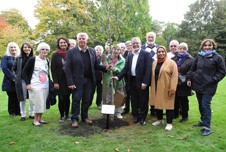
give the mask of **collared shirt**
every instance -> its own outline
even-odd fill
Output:
[[[174,57],[176,55],[171,52],[168,52],[167,55],[169,59],[170,57],[170,59]]]
[[[132,76],[136,76],[136,70],[135,72],[136,68],[137,62],[139,56],[140,50],[137,52],[133,52],[133,56],[131,70],[131,74]]]
[[[86,52],[84,51],[88,50],[88,46],[87,45],[86,50],[82,50],[78,45],[79,51],[81,51]]]

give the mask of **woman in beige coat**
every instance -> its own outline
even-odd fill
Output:
[[[165,130],[172,130],[173,127],[172,124],[174,110],[174,106],[175,94],[177,86],[178,80],[178,75],[177,66],[175,62],[167,57],[167,51],[165,47],[164,46],[160,46],[157,50],[157,60],[153,62],[152,69],[152,80],[151,91],[151,95],[149,103],[150,105],[155,106],[158,121],[157,121],[151,124],[154,126],[158,126],[157,125],[163,124],[163,109],[166,109],[166,118],[167,124],[165,128]]]

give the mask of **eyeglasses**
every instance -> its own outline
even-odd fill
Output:
[[[172,45],[169,47],[178,47],[176,45]]]
[[[140,43],[138,42],[135,42],[131,44],[135,45],[138,45]]]

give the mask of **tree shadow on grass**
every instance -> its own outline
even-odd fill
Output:
[[[60,127],[59,132],[60,134],[73,136],[74,137],[78,136],[87,137],[91,136],[95,134],[99,134],[105,132],[109,130],[114,130],[122,127],[129,126],[130,124],[130,122],[126,119],[118,119],[110,120],[109,127],[109,129],[105,129],[106,127],[106,119],[104,118],[99,118],[101,119],[97,119],[93,120],[93,125],[88,125],[82,122],[79,122],[79,127],[77,128],[72,128],[70,124],[66,123],[65,123]]]

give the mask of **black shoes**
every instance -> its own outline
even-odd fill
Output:
[[[135,123],[138,123],[139,121],[139,119],[137,118],[133,118],[133,122]]]
[[[188,117],[184,118],[183,118],[178,122],[184,122],[188,120]]]
[[[25,121],[26,119],[26,117],[21,117],[20,121]]]
[[[198,127],[202,127],[203,125],[203,123],[202,122],[198,122],[198,123],[193,125],[193,126]]]
[[[30,119],[34,119],[34,116],[29,116]]]
[[[146,123],[144,120],[140,120],[140,125],[144,126]]]
[[[129,111],[128,111],[124,111],[124,112],[120,114],[124,115],[129,113]]]

